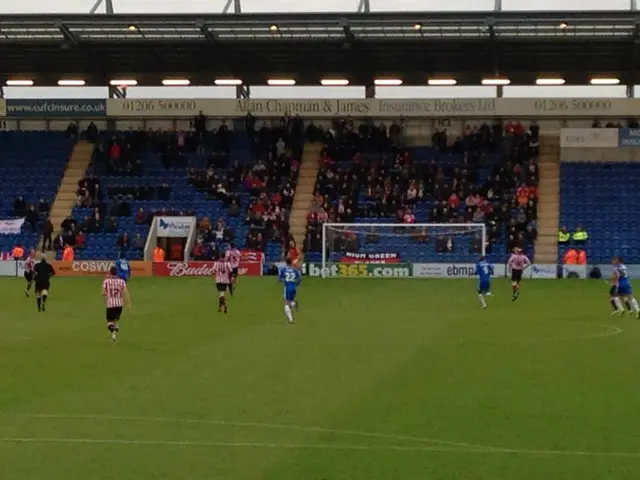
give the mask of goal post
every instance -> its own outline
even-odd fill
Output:
[[[450,266],[463,265],[466,272],[477,260],[479,255],[486,255],[487,235],[485,224],[475,223],[464,224],[458,223],[427,223],[411,224],[389,223],[325,223],[322,227],[322,251],[321,274],[322,278],[344,277],[352,278],[357,277],[422,277],[435,276],[439,266],[450,265]],[[433,266],[433,276],[426,273],[429,266]],[[422,273],[416,274],[418,266]]]

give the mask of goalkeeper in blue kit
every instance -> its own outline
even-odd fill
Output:
[[[483,309],[487,309],[486,297],[491,295],[491,279],[494,273],[494,268],[483,255],[476,264],[476,268],[475,273],[478,277],[478,296]]]
[[[279,271],[278,279],[284,286],[284,298],[285,304],[284,308],[286,317],[291,324],[295,323],[292,310],[292,307],[298,309],[298,304],[296,300],[297,289],[301,282],[301,275],[300,271],[292,266],[292,261],[288,258],[286,261],[286,266]]]

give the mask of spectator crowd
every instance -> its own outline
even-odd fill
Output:
[[[517,247],[528,249],[536,239],[539,131],[535,125],[527,129],[521,124],[468,126],[462,136],[452,139],[446,128],[436,129],[432,138],[432,158],[416,163],[411,150],[406,148],[402,122],[389,126],[364,123],[356,128],[352,119],[334,120],[332,127],[326,131],[314,126],[307,131],[308,138],[325,143],[322,152],[323,165],[318,175],[313,205],[309,214],[305,250],[318,252],[322,249],[322,224],[326,222],[337,223],[351,223],[357,220],[375,223],[383,219],[391,219],[400,224],[427,223],[484,223],[487,228],[486,252],[491,253],[496,242],[503,240],[508,252]],[[435,249],[439,252],[455,251],[454,235],[435,238]],[[432,233],[423,228],[411,230],[413,241],[424,243],[431,242]],[[481,235],[477,231],[471,243],[471,250],[479,253],[482,249]],[[429,217],[417,218],[417,205],[430,205]],[[335,250],[344,250],[353,239],[336,238]],[[376,236],[373,232],[365,239],[369,243],[376,242]]]

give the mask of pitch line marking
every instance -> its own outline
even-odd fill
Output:
[[[275,424],[256,422],[246,422],[219,420],[181,419],[161,417],[153,417],[94,415],[50,414],[14,414],[0,413],[3,416],[31,418],[50,419],[100,420],[109,421],[140,422],[175,423],[202,425],[218,425],[222,426],[256,428],[270,429],[291,430],[341,435],[365,437],[399,441],[408,441],[446,445],[450,447],[473,449],[491,449],[495,447],[488,447],[466,443],[402,435],[344,430],[331,429],[322,427],[293,425],[289,424]]]
[[[486,454],[506,454],[536,456],[579,457],[611,457],[640,458],[640,452],[599,452],[577,451],[547,450],[534,450],[503,448],[465,448],[417,446],[377,446],[355,445],[303,444],[255,443],[214,442],[176,441],[144,440],[109,439],[72,438],[21,437],[1,437],[0,442],[20,444],[35,443],[97,444],[108,445],[136,445],[179,446],[215,448],[241,448],[256,449],[260,448],[271,449],[316,449],[339,450],[380,451],[425,452]]]
[[[523,449],[476,444],[402,435],[331,429],[320,427],[218,420],[179,419],[160,417],[130,417],[99,415],[33,414],[14,414],[0,413],[4,416],[50,419],[74,419],[147,422],[179,423],[209,425],[216,425],[291,430],[338,434],[401,441],[410,441],[434,444],[434,446],[375,446],[312,444],[246,443],[170,441],[107,439],[65,438],[38,438],[8,437],[0,438],[0,442],[13,443],[62,443],[127,444],[179,446],[190,446],[232,448],[332,449],[382,451],[433,452],[460,452],[486,454],[490,453],[537,456],[613,457],[640,458],[640,452],[609,452],[535,449]]]

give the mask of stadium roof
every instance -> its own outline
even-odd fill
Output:
[[[586,84],[591,76],[614,76],[629,84],[639,83],[636,74],[639,60],[637,52],[640,30],[640,18],[634,11],[586,12],[496,12],[438,12],[251,14],[227,15],[220,14],[8,15],[0,16],[0,80],[25,78],[34,80],[37,85],[56,85],[59,79],[81,78],[91,85],[105,85],[114,78],[135,78],[139,85],[159,85],[166,78],[188,78],[192,85],[212,85],[215,78],[238,78],[251,85],[266,84],[268,78],[292,78],[300,85],[316,85],[324,78],[346,78],[351,84],[370,85],[376,77],[402,78],[404,85],[424,85],[428,77],[456,78],[461,85],[478,85],[483,77],[506,76],[516,85],[533,85],[538,77],[560,76],[569,84]]]

